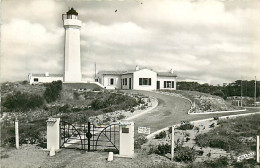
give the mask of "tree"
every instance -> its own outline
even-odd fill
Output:
[[[60,81],[54,81],[51,83],[45,84],[46,89],[44,93],[44,98],[48,103],[56,101],[60,96],[60,93],[62,89],[62,82]]]

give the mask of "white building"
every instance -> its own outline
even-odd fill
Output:
[[[47,72],[44,74],[29,74],[28,77],[29,84],[37,84],[46,83],[50,83],[54,81],[63,81],[63,75],[61,74],[50,74]]]
[[[97,76],[96,81],[103,85],[105,89],[124,89],[145,90],[167,89],[176,90],[176,80],[177,76],[172,70],[168,72],[156,72],[152,70],[145,68],[141,69],[137,66],[135,70],[129,71],[100,71]]]

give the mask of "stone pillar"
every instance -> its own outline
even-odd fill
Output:
[[[119,123],[120,125],[120,144],[119,157],[124,157],[133,158],[134,154],[134,122],[128,122],[124,121]]]
[[[49,118],[47,121],[47,149],[51,151],[52,150],[59,150],[60,146],[60,118]]]

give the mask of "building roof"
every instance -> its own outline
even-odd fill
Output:
[[[63,77],[63,74],[50,74],[47,76],[45,75],[47,74],[31,74],[32,77],[59,77]]]
[[[98,72],[98,74],[103,75],[118,75],[129,74],[133,73],[137,71],[140,71],[138,70],[130,70],[128,71],[102,71]],[[156,72],[158,76],[171,77],[177,77],[176,73],[166,72]],[[146,69],[145,67],[144,69]],[[142,70],[141,68],[140,70]],[[152,69],[151,71],[153,71]]]
[[[75,11],[77,10],[74,10],[72,7],[67,13],[67,15],[77,15],[79,14]]]
[[[127,72],[128,71],[99,71],[98,74],[105,75],[121,75]]]
[[[158,77],[159,76],[172,77],[176,77],[178,76],[174,73],[168,72],[157,72]]]

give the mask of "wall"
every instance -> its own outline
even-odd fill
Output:
[[[129,78],[131,78],[131,90],[133,87],[133,74],[126,74],[121,76],[123,77],[121,79],[127,78],[127,85],[122,85],[122,89],[129,89]],[[121,82],[121,81],[120,80],[120,82]]]
[[[121,79],[120,75],[104,75],[102,76],[101,77],[101,81],[100,83],[107,89],[114,89],[118,88],[116,89],[121,89]],[[114,85],[110,85],[109,81],[111,77],[112,78],[114,79]]]
[[[176,81],[177,83],[176,77],[169,77],[159,76],[158,75],[157,80],[160,81],[160,89],[165,89],[176,90]],[[174,88],[164,88],[164,81],[174,81]]]
[[[157,73],[148,69],[144,69],[134,72],[133,77],[133,89],[138,90],[156,90],[157,74]],[[139,82],[139,78],[151,78],[151,86],[147,85],[141,85],[140,87]]]

